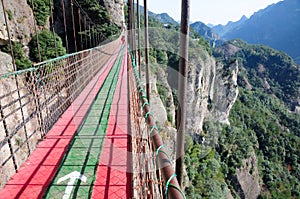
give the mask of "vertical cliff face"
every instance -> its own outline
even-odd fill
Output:
[[[237,84],[238,64],[237,62],[230,63],[228,66],[224,66],[222,63],[218,62],[205,51],[200,52],[201,56],[192,56],[190,60],[190,64],[188,77],[187,104],[187,130],[191,135],[196,134],[200,134],[203,126],[203,122],[207,120],[229,124],[228,118],[230,110],[237,98],[238,92]]]
[[[11,0],[4,0],[5,10],[6,15],[7,17],[10,34],[12,40],[15,41],[21,42],[23,45],[27,45],[31,38],[31,36],[34,32],[34,24],[32,11],[30,7],[28,5],[26,0],[17,0],[19,1]],[[9,43],[7,31],[7,26],[6,26],[4,17],[3,12],[3,8],[1,4],[0,9],[0,25],[1,23],[0,30],[0,45],[5,45]]]
[[[232,62],[227,65],[221,64],[223,63],[218,62],[216,68],[216,77],[214,82],[214,86],[212,89],[213,95],[211,96],[211,100],[209,105],[207,106],[210,106],[212,110],[212,116],[215,120],[220,122],[223,123],[229,124],[228,117],[229,117],[229,113],[237,98],[238,94],[238,87],[237,83],[238,71],[238,63],[239,62],[236,61]]]
[[[123,13],[124,7],[124,0],[100,0],[100,2],[108,11],[110,15],[111,19],[117,26],[122,27],[125,21],[124,12]]]

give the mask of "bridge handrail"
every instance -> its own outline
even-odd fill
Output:
[[[155,122],[154,117],[151,112],[150,103],[148,102],[146,93],[144,90],[143,85],[138,72],[135,62],[134,56],[132,52],[129,48],[131,58],[131,62],[136,82],[138,93],[140,96],[141,105],[142,110],[143,108],[145,121],[146,121],[150,130],[150,135],[152,139],[152,143],[154,147],[158,165],[157,165],[160,169],[163,177],[165,181],[165,196],[167,199],[170,194],[170,198],[181,199],[186,199],[185,195],[180,188],[179,184],[170,159],[165,149],[166,148],[159,133],[158,128]]]
[[[34,63],[32,66],[32,67],[25,69],[12,72],[8,72],[6,73],[0,74],[0,79],[8,78],[8,77],[20,74],[23,74],[27,72],[31,72],[36,70],[43,65],[49,63],[61,60],[84,53],[91,52],[89,51],[97,50],[103,48],[104,48],[112,43],[117,41],[120,40],[123,33],[121,33],[121,34],[118,38],[103,45],[99,45],[95,47],[72,53],[70,53],[47,60],[38,63]],[[103,41],[106,42],[108,41]]]
[[[20,167],[38,144],[45,136],[62,114],[68,108],[94,76],[99,72],[101,68],[105,67],[109,61],[118,50],[122,42],[120,37],[107,44],[90,49],[62,56],[52,60],[39,63],[35,67],[0,75],[0,180],[0,187],[2,187],[8,180]]]

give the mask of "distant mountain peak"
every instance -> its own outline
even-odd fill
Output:
[[[153,17],[160,22],[164,24],[169,24],[178,25],[178,21],[177,23],[173,18],[168,15],[170,14],[165,13],[155,14],[157,13],[149,12],[149,16]]]
[[[298,63],[300,63],[300,46],[298,45],[300,42],[300,20],[300,12],[296,10],[300,10],[300,0],[285,0],[268,6],[264,9],[262,9],[254,13],[250,18],[246,20],[241,24],[232,28],[225,27],[226,31],[223,30],[223,34],[218,34],[225,39],[229,39],[240,38],[250,43],[255,44],[261,44],[266,45],[271,47],[285,52],[292,56],[294,60]],[[221,29],[217,27],[212,28],[218,33]]]

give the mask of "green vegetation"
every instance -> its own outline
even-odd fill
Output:
[[[219,199],[223,198],[227,198],[228,192],[228,188],[225,182],[224,177],[223,170],[225,165],[220,164],[220,157],[215,150],[211,149],[209,153],[205,157],[201,157],[202,151],[204,147],[196,143],[194,144],[190,143],[186,151],[185,160],[185,165],[190,165],[186,167],[190,183],[186,190],[186,197],[189,198],[219,198]],[[190,140],[192,138],[187,138]]]
[[[300,127],[300,116],[294,113],[290,113],[281,101],[275,98],[271,95],[265,93],[259,89],[251,91],[240,89],[239,99],[235,104],[231,112],[230,121],[232,126],[237,128],[239,134],[244,133],[248,138],[242,142],[253,147],[258,158],[259,170],[262,184],[267,187],[268,191],[263,190],[262,195],[263,198],[269,198],[268,195],[272,198],[281,198],[300,197],[299,193],[300,183],[299,169],[300,163],[298,156],[300,152],[299,144],[300,146]]]
[[[171,112],[170,105],[170,101],[169,97],[173,98],[171,97],[173,96],[168,96],[168,92],[167,88],[163,86],[160,82],[156,82],[158,83],[156,84],[158,93],[160,96],[160,98],[165,108],[166,108],[167,116],[168,121],[171,123],[173,122],[173,118]]]
[[[297,99],[298,94],[298,90],[300,86],[300,67],[294,63],[292,59],[287,54],[275,50],[266,46],[260,45],[250,45],[240,40],[234,40],[229,42],[234,45],[242,48],[243,49],[232,56],[240,60],[240,63],[246,68],[251,85],[258,88],[262,88],[266,87],[266,83],[267,81],[271,89],[267,89],[269,93],[274,93],[278,98],[282,100],[292,109],[294,109],[294,103]]]
[[[286,54],[261,45],[250,45],[240,40],[229,41],[233,45],[242,49],[226,59],[223,52],[211,49],[208,43],[200,36],[192,32],[190,38],[190,60],[197,61],[199,57],[205,60],[209,54],[213,54],[217,60],[224,61],[225,66],[235,60],[239,61],[239,74],[238,78],[239,88],[239,96],[230,113],[229,121],[231,126],[210,121],[204,122],[203,131],[199,135],[187,136],[185,143],[186,152],[185,157],[185,163],[189,180],[186,184],[186,198],[228,198],[230,193],[234,198],[243,198],[240,185],[237,186],[236,169],[248,166],[250,175],[256,173],[261,189],[260,198],[300,198],[300,175],[299,171],[300,165],[300,116],[289,110],[294,108],[296,100],[299,96],[298,89],[300,85],[300,74],[299,67]],[[166,65],[178,71],[178,53],[179,39],[178,28],[163,27],[160,23],[151,18],[149,26],[156,28],[149,29],[150,41],[150,60],[156,63],[161,63],[163,70]],[[257,164],[250,166],[242,162],[246,159],[250,160],[250,156],[257,159]],[[164,88],[157,86],[161,98],[165,106],[166,96]],[[177,106],[177,95],[176,84],[168,83],[173,86],[172,90],[175,106]],[[243,78],[248,81],[252,89],[248,90],[242,84]],[[228,76],[229,71],[225,68],[223,72],[224,76]],[[210,102],[208,108],[213,111],[214,107]],[[269,84],[268,88],[265,82]]]
[[[81,6],[88,14],[92,21],[96,24],[94,28],[95,30],[93,31],[97,32],[101,32],[104,38],[102,39],[108,39],[114,35],[118,35],[120,32],[119,28],[113,23],[110,21],[112,21],[110,16],[106,8],[101,5],[100,5],[99,1],[95,0],[78,0],[78,2]],[[92,32],[86,31],[81,33],[81,34],[89,36],[94,33]]]
[[[7,16],[8,14],[8,19],[11,21],[13,18],[13,14],[11,10],[6,10]]]
[[[186,152],[185,161],[187,168],[188,176],[191,184],[186,191],[189,198],[227,198],[226,187],[228,186],[235,197],[239,198],[238,192],[234,182],[236,173],[236,168],[241,168],[243,159],[249,158],[250,154],[254,151],[258,161],[258,168],[260,179],[260,183],[264,188],[261,193],[260,198],[300,198],[300,178],[299,171],[300,163],[299,159],[300,149],[299,147],[300,143],[300,116],[294,113],[287,111],[285,105],[278,99],[258,89],[251,91],[240,88],[240,96],[230,112],[230,126],[209,122],[205,122],[203,129],[204,130],[203,137],[215,134],[216,131],[220,133],[217,137],[216,147],[206,155],[203,150],[207,149],[207,145],[202,145],[200,141],[186,141],[188,148]],[[213,186],[214,191],[210,191],[210,186]]]
[[[15,65],[16,63],[17,70],[22,70],[28,68],[30,68],[32,66],[31,62],[25,55],[22,48],[22,44],[18,42],[14,42],[12,43],[13,48],[13,52],[15,60]],[[8,43],[7,45],[1,46],[0,45],[0,49],[3,53],[4,52],[8,54],[11,54],[10,46]]]
[[[39,55],[37,41],[37,35],[33,36],[29,44],[30,48],[30,56],[33,62],[38,62],[61,56],[67,53],[63,45],[61,39],[56,33],[54,34],[51,32],[47,30],[42,30],[38,35],[39,46],[41,59],[40,61]]]
[[[27,0],[27,4],[32,8],[34,8],[33,11],[35,18],[36,21],[38,26],[45,26],[47,21],[48,17],[50,17],[50,7],[49,0]],[[50,0],[52,1],[54,0]]]

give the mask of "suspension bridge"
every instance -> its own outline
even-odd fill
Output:
[[[28,69],[1,74],[0,79],[0,131],[0,179],[5,183],[0,190],[0,199],[23,198],[179,198],[184,198],[169,156],[168,151],[161,138],[151,110],[147,94],[149,89],[144,90],[144,84],[140,78],[139,68],[135,59],[135,52],[131,52],[134,34],[123,31],[119,37],[103,45],[96,45],[90,48],[38,63]],[[133,4],[131,0],[130,17],[133,25]]]

